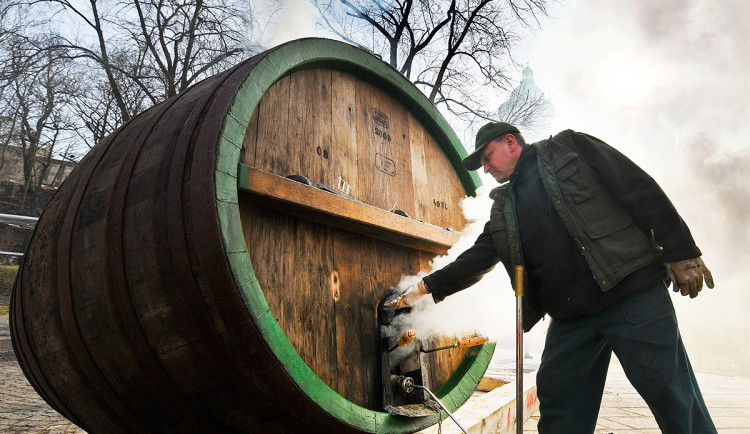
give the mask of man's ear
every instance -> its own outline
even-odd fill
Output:
[[[515,138],[512,134],[507,134],[503,140],[504,144],[508,147],[509,152],[514,152],[515,150],[518,146],[518,144]]]

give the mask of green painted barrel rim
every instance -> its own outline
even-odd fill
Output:
[[[293,71],[316,67],[327,67],[366,74],[380,86],[399,95],[409,110],[416,116],[439,143],[459,176],[467,194],[473,195],[480,182],[477,175],[464,169],[460,162],[466,153],[457,137],[444,118],[425,96],[397,71],[361,49],[333,40],[310,38],[290,42],[268,51],[243,81],[229,106],[223,123],[218,146],[217,166],[215,171],[216,197],[220,226],[229,264],[248,311],[269,347],[290,377],[307,396],[326,413],[344,423],[361,430],[372,432],[403,432],[420,430],[437,422],[437,415],[420,418],[393,417],[387,413],[364,408],[341,396],[320,379],[303,361],[284,334],[272,313],[254,273],[244,239],[238,202],[238,176],[247,179],[245,174],[238,172],[240,150],[252,113],[263,95],[275,81]],[[476,388],[488,365],[494,350],[494,343],[470,349],[453,375],[436,394],[452,412],[467,400]]]

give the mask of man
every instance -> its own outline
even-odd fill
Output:
[[[475,283],[498,262],[502,262],[513,281],[515,265],[525,265],[527,286],[524,301],[524,331],[528,331],[547,313],[551,319],[536,383],[540,406],[539,433],[594,433],[611,353],[615,353],[631,383],[649,405],[663,433],[716,433],[701,394],[681,339],[666,282],[671,279],[674,290],[694,299],[702,289],[704,277],[709,288],[713,288],[713,281],[688,228],[662,190],[650,176],[614,148],[591,136],[569,130],[528,146],[516,126],[496,121],[483,126],[477,134],[474,152],[462,161],[469,171],[481,168],[503,184],[490,192],[493,202],[488,223],[474,245],[443,269],[429,275],[394,302],[393,307],[411,306],[417,298],[430,293],[436,302]]]

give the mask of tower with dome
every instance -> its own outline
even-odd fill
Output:
[[[522,72],[522,78],[520,83],[510,94],[506,101],[498,107],[497,116],[499,120],[508,122],[526,129],[534,129],[544,126],[546,120],[554,114],[554,108],[542,91],[537,85],[534,78],[534,70],[527,65]]]

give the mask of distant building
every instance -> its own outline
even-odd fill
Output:
[[[36,151],[35,160],[35,172],[38,174],[43,173],[44,177],[41,184],[43,188],[48,188],[57,189],[72,170],[77,163],[73,161],[62,159],[58,159],[51,157],[48,150],[44,149],[40,149]],[[10,183],[20,185],[24,184],[23,157],[21,148],[16,146],[8,146],[0,150],[0,183]]]
[[[39,216],[58,188],[76,165],[74,161],[53,158],[48,151],[43,149],[36,152],[34,160],[35,186],[37,185],[38,177],[42,176],[41,188],[31,189],[25,184],[24,176],[22,148],[14,146],[0,147],[0,213],[2,217],[0,223],[0,263],[4,264],[13,263],[18,260],[19,254],[24,252],[33,227],[28,216]],[[19,224],[19,221],[27,221],[28,224]]]
[[[498,119],[504,121],[509,122],[525,129],[533,129],[543,126],[550,117],[554,115],[554,107],[546,98],[543,91],[536,85],[533,70],[527,66],[522,73],[522,78],[520,83],[510,94],[508,98],[499,108],[497,112]]]

